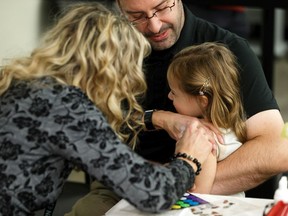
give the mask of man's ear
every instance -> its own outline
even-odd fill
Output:
[[[202,108],[205,108],[203,109],[207,108],[209,101],[207,96],[203,95],[199,96],[198,95],[198,99]]]

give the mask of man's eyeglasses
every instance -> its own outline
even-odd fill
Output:
[[[160,8],[155,11],[152,15],[153,16],[148,17],[147,15],[143,13],[140,16],[136,17],[131,15],[128,15],[128,18],[132,24],[137,25],[147,23],[148,21],[149,20],[156,16],[156,17],[160,17],[163,16],[168,13],[172,11],[172,9],[175,5],[175,0],[174,1],[171,6],[167,4],[170,2],[169,0],[164,3],[164,4],[160,6]]]

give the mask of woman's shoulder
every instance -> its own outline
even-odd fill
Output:
[[[51,77],[45,77],[43,78],[27,82],[26,84],[27,88],[31,91],[31,94],[41,94],[43,98],[50,98],[56,100],[56,98],[61,99],[62,103],[74,101],[81,101],[81,102],[85,101],[90,103],[90,101],[84,92],[79,88],[72,85],[69,85],[62,83]]]

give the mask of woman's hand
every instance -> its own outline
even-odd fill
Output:
[[[213,149],[215,144],[215,140],[213,134],[214,133],[207,133],[206,129],[202,127],[199,121],[194,121],[194,122],[187,124],[182,137],[177,141],[176,146],[175,153],[182,152],[180,153],[185,153],[192,156],[192,157],[197,158],[200,163],[202,164],[207,158]]]
[[[166,130],[170,137],[176,140],[176,141],[180,139],[182,137],[183,133],[183,132],[188,124],[194,123],[198,124],[198,127],[200,127],[206,130],[206,133],[208,133],[212,135],[214,133],[220,143],[223,143],[223,138],[220,132],[213,124],[208,122],[203,119],[199,119],[195,117],[186,116],[180,114],[167,111],[158,110],[153,113],[153,119],[152,117],[153,125],[158,129],[162,129]]]

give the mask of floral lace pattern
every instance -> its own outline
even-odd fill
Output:
[[[153,166],[134,153],[128,146],[122,144],[110,127],[102,113],[80,90],[74,87],[61,85],[50,78],[31,82],[17,81],[0,98],[0,215],[30,215],[34,211],[44,208],[55,201],[61,192],[64,183],[72,169],[76,166],[82,169],[98,180],[112,188],[120,196],[125,198],[138,208],[152,212],[158,212],[171,206],[194,182],[194,173],[191,167],[185,162],[181,160],[175,160],[169,165],[169,169],[163,166]]]

